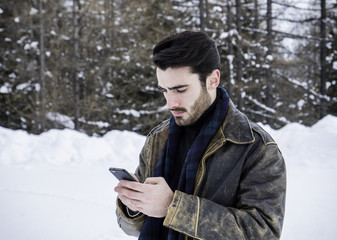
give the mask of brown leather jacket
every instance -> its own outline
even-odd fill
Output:
[[[213,138],[200,162],[196,178],[194,195],[189,195],[179,191],[175,191],[173,201],[164,222],[164,226],[183,233],[188,237],[208,240],[233,239],[264,239],[268,240],[280,238],[285,210],[286,178],[286,172],[284,160],[277,145],[268,133],[256,124],[249,121],[246,116],[235,108],[231,101],[228,112],[222,126]],[[167,120],[150,132],[140,155],[140,161],[136,174],[141,182],[152,175],[154,169],[160,157],[168,136],[168,122]],[[138,236],[146,216],[142,215],[135,218],[128,218],[122,210],[121,202],[117,200],[117,216],[120,227],[129,235]]]

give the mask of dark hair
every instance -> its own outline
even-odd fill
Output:
[[[156,45],[153,50],[153,60],[155,65],[160,69],[165,70],[170,67],[173,68],[185,67],[187,66],[191,67],[191,72],[199,74],[199,78],[202,83],[205,83],[207,76],[215,69],[220,69],[220,58],[215,41],[202,32],[184,31],[184,32],[173,34],[163,39],[158,43]]]

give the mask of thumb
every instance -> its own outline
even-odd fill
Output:
[[[135,174],[131,173],[130,173],[134,178],[135,179],[136,179],[138,183],[139,181],[139,180],[137,176]]]
[[[163,178],[161,177],[150,177],[146,179],[144,183],[147,184],[151,184],[155,185],[161,182]]]

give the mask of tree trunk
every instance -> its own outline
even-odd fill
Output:
[[[111,44],[112,36],[113,18],[113,1],[111,0],[106,0],[104,1],[105,7],[105,16],[107,29],[106,30],[107,34],[106,35],[107,40],[106,42],[110,44]]]
[[[236,63],[236,80],[238,81],[242,81],[243,79],[242,66],[243,58],[241,52],[242,52],[241,39],[242,26],[241,19],[241,0],[236,0],[236,24],[238,35],[237,44]],[[242,108],[243,103],[243,99],[241,97],[239,98],[238,107],[241,108]]]
[[[321,0],[321,8],[320,29],[320,63],[321,67],[320,72],[320,92],[321,96],[320,111],[320,118],[323,118],[327,113],[327,101],[326,96],[327,90],[326,86],[327,74],[327,68],[326,57],[327,53],[326,48],[326,2],[325,0]]]
[[[43,132],[45,128],[45,123],[46,111],[45,107],[46,103],[45,94],[45,59],[44,38],[44,31],[43,8],[43,0],[39,0],[39,16],[40,26],[39,31],[40,29],[40,81],[41,87],[40,92],[40,96],[39,107],[40,105],[39,112],[39,118],[40,122],[39,127],[39,131]]]
[[[254,0],[254,30],[255,28],[254,35],[254,39],[255,43],[259,43],[260,41],[259,27],[260,23],[259,18],[259,13],[258,0]],[[259,49],[258,47],[257,50],[255,54],[256,58],[256,65],[258,65],[257,71],[255,72],[256,76],[256,79],[259,81],[261,77],[261,73],[259,69],[260,69],[261,65]],[[259,96],[261,96],[261,94],[257,94],[257,98]],[[261,99],[258,100],[261,101]]]
[[[205,30],[205,7],[204,0],[199,0],[199,5],[200,21],[200,30],[204,32]]]
[[[227,31],[229,35],[228,36],[228,56],[227,54],[228,63],[229,81],[227,89],[228,93],[231,94],[232,90],[232,86],[236,85],[235,84],[234,74],[233,71],[234,71],[233,66],[233,60],[234,56],[233,49],[231,32],[232,28],[232,23],[231,4],[231,0],[227,0]]]
[[[72,65],[73,70],[74,90],[74,97],[75,101],[74,108],[74,117],[75,129],[79,131],[80,106],[80,86],[78,74],[78,68],[77,64],[79,57],[79,26],[78,22],[79,8],[79,1],[77,0],[73,0],[73,67]]]
[[[267,0],[267,46],[268,50],[267,51],[267,55],[268,59],[272,57],[273,49],[273,45],[272,26],[272,0]],[[266,104],[267,106],[272,108],[273,106],[273,79],[271,65],[271,60],[268,60],[268,67],[266,70],[267,91],[266,96]]]

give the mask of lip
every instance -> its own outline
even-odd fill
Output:
[[[172,114],[176,117],[180,117],[185,113],[182,111],[171,111]]]

